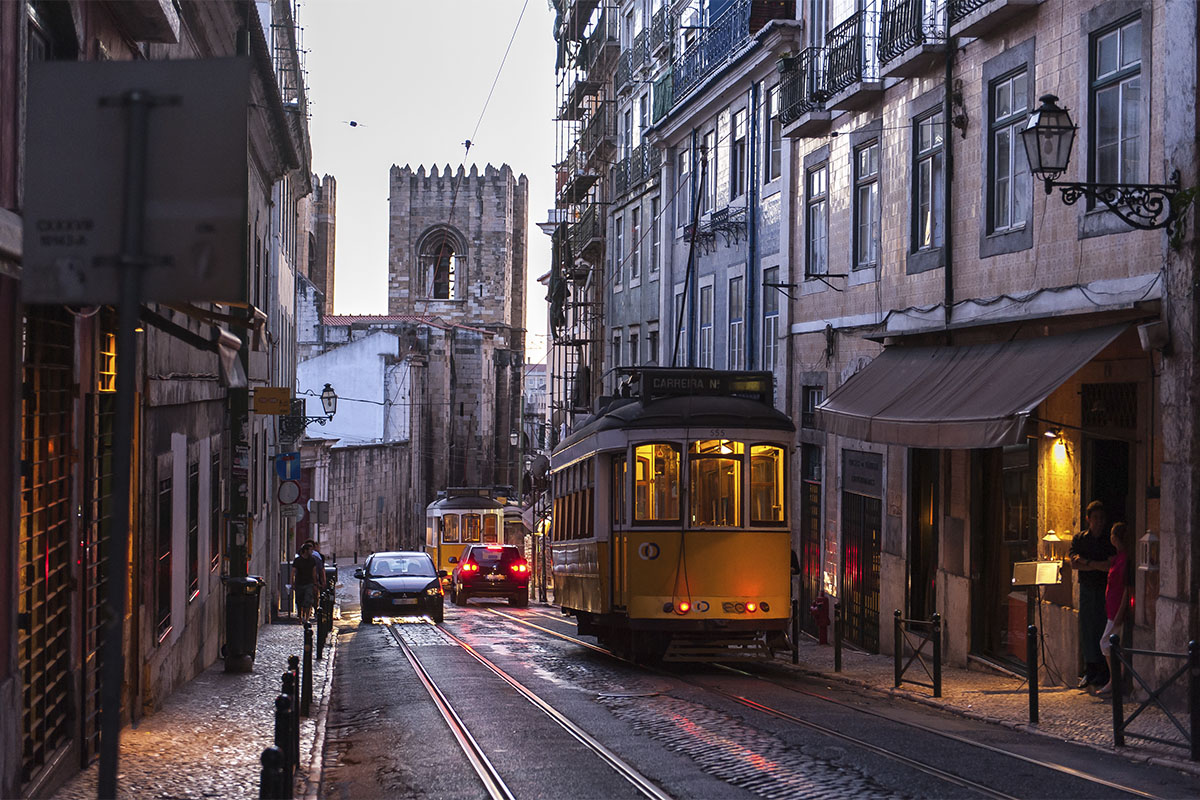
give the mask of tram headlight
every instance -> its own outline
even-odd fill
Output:
[[[760,603],[760,608],[762,612],[766,613],[770,613],[770,608],[769,604],[765,601]]]
[[[685,600],[684,601],[680,601],[677,607],[680,614],[684,614],[688,613],[691,609],[691,603]]]
[[[746,603],[746,611],[752,613],[758,611],[758,604],[752,602]]]

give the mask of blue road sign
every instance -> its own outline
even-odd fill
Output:
[[[301,476],[300,461],[300,452],[288,452],[275,455],[275,461],[276,471],[280,480],[284,481],[295,480],[299,480]]]

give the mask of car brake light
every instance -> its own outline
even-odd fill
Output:
[[[522,563],[517,563],[510,566],[513,573],[525,573],[529,572],[529,568],[526,564]]]
[[[502,545],[490,544],[485,546],[487,550],[495,551],[499,551],[503,549]]]
[[[461,570],[464,572],[473,572],[478,570],[478,566],[475,564],[470,562],[462,564]]]

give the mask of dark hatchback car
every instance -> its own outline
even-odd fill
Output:
[[[463,606],[471,597],[492,597],[507,598],[512,606],[526,606],[528,602],[528,584],[530,573],[529,566],[519,549],[513,545],[487,544],[467,545],[458,559],[451,557],[449,561],[456,564],[451,580],[451,599],[456,605]]]
[[[443,622],[444,602],[440,577],[445,575],[444,570],[439,574],[430,556],[422,551],[405,552],[384,552],[372,554],[364,567],[355,570],[354,577],[360,580],[360,599],[362,620],[371,624],[376,616],[402,616],[426,614],[436,623]]]

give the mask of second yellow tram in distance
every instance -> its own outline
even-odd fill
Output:
[[[691,369],[623,369],[622,396],[608,400],[555,449],[550,463],[553,494],[552,555],[556,600],[565,614],[575,616],[580,634],[595,634],[602,642],[639,658],[678,660],[769,656],[771,646],[780,644],[790,618],[790,543],[787,468],[795,427],[788,417],[773,407],[773,375],[765,372],[731,372]]]
[[[489,489],[471,488],[452,488],[426,507],[425,551],[432,557],[438,570],[452,571],[455,565],[448,559],[460,557],[466,544],[508,543],[508,530],[505,524],[505,505],[497,500]]]

